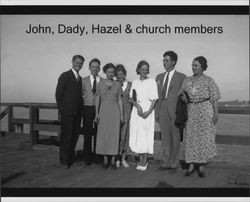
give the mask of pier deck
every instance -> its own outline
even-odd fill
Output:
[[[206,172],[207,176],[204,178],[199,178],[196,173],[189,177],[184,177],[185,170],[180,169],[163,171],[157,170],[160,163],[160,158],[156,153],[150,161],[150,165],[147,171],[137,171],[135,168],[138,162],[132,158],[129,160],[130,168],[121,167],[117,170],[103,170],[99,164],[93,164],[87,167],[83,165],[75,164],[69,169],[58,164],[58,146],[42,145],[38,144],[34,145],[24,143],[30,139],[29,135],[17,134],[9,134],[5,136],[1,136],[1,182],[3,188],[17,187],[20,188],[33,187],[31,188],[40,187],[52,188],[59,187],[83,188],[90,187],[127,187],[131,188],[140,187],[164,187],[168,188],[172,187],[177,188],[182,187],[187,188],[206,188],[210,187],[215,188],[219,187],[230,188],[234,187],[241,188],[249,188],[250,170],[250,164],[242,162],[240,163],[230,162],[230,159],[218,159],[207,165]],[[242,146],[243,154],[249,150],[249,146]],[[218,145],[220,151],[224,151],[220,144]]]

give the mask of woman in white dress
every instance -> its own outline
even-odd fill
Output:
[[[140,78],[134,81],[133,81],[131,89],[130,94],[131,101],[133,105],[130,122],[130,134],[129,145],[132,151],[136,153],[139,153],[140,159],[139,163],[136,168],[138,170],[146,170],[148,165],[148,154],[153,154],[154,136],[154,130],[155,118],[154,109],[156,102],[158,98],[157,87],[156,81],[148,77],[149,71],[149,64],[145,61],[140,61],[137,66],[136,71]]]

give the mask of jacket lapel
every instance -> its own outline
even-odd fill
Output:
[[[73,71],[70,69],[69,71],[71,76],[70,76],[72,81],[78,82],[77,81]]]
[[[175,71],[171,79],[168,91],[169,92],[174,84],[177,78],[177,72]]]
[[[163,73],[160,75],[159,82],[159,95],[163,94],[162,93],[163,87],[164,84],[163,83],[165,73]]]
[[[78,83],[78,82],[73,71],[70,69],[69,71],[71,75],[71,80],[75,82],[76,83]],[[79,78],[79,82],[83,79],[81,77],[79,74],[80,80]]]
[[[89,86],[87,86],[90,91],[92,90],[91,82],[90,77],[89,75],[87,79],[87,85]]]

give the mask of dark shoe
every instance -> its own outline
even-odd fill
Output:
[[[74,164],[72,163],[68,163],[67,165],[67,169],[68,169]]]
[[[169,167],[161,166],[157,169],[162,170],[169,170],[171,168],[168,166]]]
[[[170,166],[169,169],[172,170],[176,170],[177,168],[177,166]]]
[[[92,160],[90,159],[87,160],[86,161],[85,159],[84,164],[88,166],[92,164]]]
[[[81,166],[85,163],[81,161],[78,161],[74,163],[78,166]]]
[[[200,165],[198,165],[197,169],[198,175],[200,178],[204,178],[205,176],[205,172],[200,170]]]
[[[194,173],[195,170],[195,166],[190,172],[188,169],[184,175],[185,176],[189,176]]]
[[[117,169],[116,164],[111,164],[111,168],[112,170],[116,170]]]
[[[108,169],[109,168],[109,164],[104,164],[103,162],[102,167],[104,169]]]
[[[205,176],[205,172],[203,171],[198,170],[198,175],[200,178],[204,178]]]
[[[94,164],[101,164],[103,161],[103,157],[100,155],[95,154],[93,159],[95,160],[93,160]]]

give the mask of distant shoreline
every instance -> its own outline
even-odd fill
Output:
[[[250,112],[250,106],[219,106],[219,113],[224,114],[248,114],[249,116]]]

